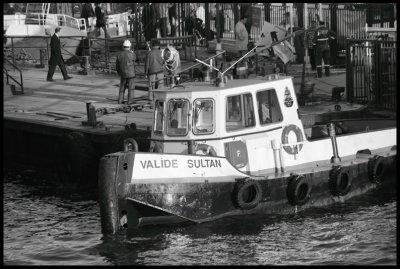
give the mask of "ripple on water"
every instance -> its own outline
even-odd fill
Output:
[[[233,217],[208,223],[178,227],[158,227],[140,230],[129,236],[125,232],[112,236],[102,236],[101,231],[99,209],[95,200],[86,198],[85,191],[76,190],[74,195],[59,191],[57,186],[39,178],[32,172],[15,176],[15,172],[5,173],[3,185],[4,189],[4,256],[3,260],[5,265],[225,265],[390,265],[397,265],[397,196],[395,188],[380,189],[368,192],[365,196],[324,208],[306,210],[295,215],[282,216],[276,215],[263,216]]]

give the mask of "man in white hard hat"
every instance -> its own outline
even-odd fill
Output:
[[[123,42],[123,50],[118,56],[116,60],[116,69],[118,73],[121,78],[120,83],[118,102],[120,104],[122,104],[124,100],[124,95],[126,87],[128,87],[128,105],[133,103],[135,84],[134,80],[135,76],[135,63],[136,57],[135,53],[131,49],[131,43],[128,39]]]

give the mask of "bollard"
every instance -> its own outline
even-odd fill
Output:
[[[341,160],[338,154],[337,144],[336,139],[335,128],[334,123],[329,123],[328,126],[329,134],[331,138],[333,150],[333,155],[331,159],[331,162],[336,163],[340,162]]]
[[[280,157],[280,153],[279,151],[281,147],[280,143],[275,139],[271,140],[271,143],[274,155],[275,165],[275,173],[277,173],[281,172],[282,167],[281,166]]]
[[[45,67],[44,60],[46,56],[46,49],[40,49],[40,64],[36,65],[36,68],[43,68]]]
[[[98,125],[102,126],[103,124],[103,122],[99,121],[97,121],[96,116],[96,110],[93,104],[92,105],[92,101],[88,101],[87,103],[86,101],[87,117],[88,121],[82,121],[82,124],[85,126],[90,126],[95,127]]]
[[[89,56],[82,56],[82,64],[83,70],[79,72],[79,74],[86,75],[88,75],[88,70],[90,67],[89,60]]]

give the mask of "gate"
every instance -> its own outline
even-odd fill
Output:
[[[347,61],[346,78],[347,100],[351,102],[366,104],[376,109],[380,109],[393,111],[397,110],[396,93],[397,82],[396,77],[396,65],[396,42],[383,40],[361,40],[347,39]]]

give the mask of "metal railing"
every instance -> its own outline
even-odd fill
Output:
[[[73,28],[86,31],[86,23],[85,19],[81,18],[76,18],[63,14],[54,14],[34,13],[28,13],[25,17],[25,24],[49,25],[63,26],[67,26]]]
[[[3,61],[6,63],[7,63],[13,67],[13,68],[19,72],[20,82],[10,74],[9,73],[5,65],[3,65],[3,71],[6,75],[7,86],[8,84],[9,86],[9,79],[11,79],[22,88],[21,89],[22,95],[24,92],[23,81],[22,70],[20,69],[15,65],[7,59],[3,57]]]
[[[396,42],[392,41],[376,40],[363,40],[347,39],[347,59],[346,78],[347,100],[350,102],[354,102],[366,104],[377,109],[396,110],[397,106],[396,100],[397,92],[397,77],[396,57],[397,53]]]

